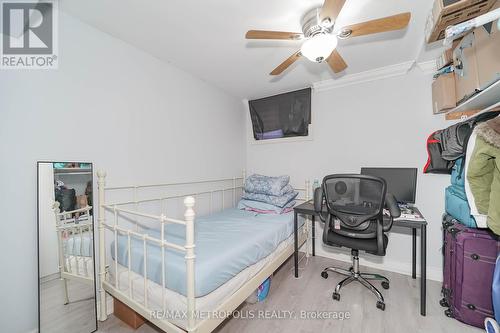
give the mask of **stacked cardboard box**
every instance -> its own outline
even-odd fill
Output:
[[[433,98],[433,112],[438,113],[447,112],[455,106],[460,104],[500,80],[500,19],[489,24],[475,29],[461,39],[455,41],[452,48],[446,51],[437,62],[439,66],[444,65],[450,61],[450,51],[452,51],[452,63],[454,72],[437,76],[432,86]],[[500,0],[494,5],[493,9],[500,8]]]
[[[453,73],[449,73],[447,74],[441,75],[434,80],[432,86],[433,108],[433,113],[437,114],[446,112],[456,107],[455,84],[455,79]]]
[[[428,43],[434,42],[445,37],[445,29],[449,26],[461,23],[488,12],[497,0],[435,0],[433,9],[428,18],[426,26],[426,39]]]
[[[453,53],[453,61],[455,68],[456,93],[457,103],[460,103],[474,95],[474,94],[483,90],[500,79],[500,33],[495,22],[487,28],[483,27],[476,28],[473,32],[464,37]]]

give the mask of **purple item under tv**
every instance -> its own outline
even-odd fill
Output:
[[[443,223],[444,235],[444,268],[443,291],[444,299],[440,302],[442,306],[449,306],[445,314],[467,324],[483,328],[485,317],[493,317],[492,292],[492,284],[496,258],[500,250],[500,242],[496,237],[486,230],[469,228],[448,217]]]
[[[275,130],[256,134],[257,138],[257,140],[263,140],[280,138],[284,137],[284,133],[283,133],[282,129],[277,129],[279,130]]]

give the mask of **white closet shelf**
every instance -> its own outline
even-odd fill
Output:
[[[54,170],[54,174],[57,175],[70,175],[68,174],[75,175],[91,175],[92,173],[91,169],[87,168],[55,168]]]
[[[471,116],[475,114],[486,110],[491,111],[495,109],[490,107],[494,106],[498,106],[500,102],[500,80],[499,80],[487,88],[456,107],[445,113],[446,120],[451,120],[460,119]]]

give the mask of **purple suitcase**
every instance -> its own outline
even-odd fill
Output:
[[[483,327],[485,317],[493,317],[492,294],[491,287],[497,254],[500,253],[500,240],[487,230],[468,228],[447,216],[443,219],[444,239],[444,260],[443,299],[440,303],[444,306],[450,306],[445,312],[446,315],[468,324],[478,327]]]

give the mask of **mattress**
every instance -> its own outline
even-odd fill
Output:
[[[293,234],[279,244],[276,249],[267,256],[256,263],[244,269],[231,279],[212,292],[204,296],[195,298],[196,311],[203,313],[213,311],[229,297],[239,289],[269,263],[275,259],[287,246],[293,245],[294,240]],[[148,279],[147,284],[147,289],[148,308],[154,311],[161,311],[164,309],[166,313],[176,312],[181,313],[187,311],[187,300],[185,296],[169,289],[163,289],[162,286]],[[130,273],[132,289],[129,289],[128,272],[127,268],[117,263],[118,271],[118,289],[127,295],[131,295],[132,299],[144,305],[144,277],[134,272]],[[174,318],[165,318],[176,325],[186,329],[186,319],[173,317]],[[110,271],[109,282],[115,286],[115,262],[113,261],[110,266]],[[165,309],[162,305],[163,292],[165,296]],[[299,232],[305,232],[304,228],[301,228]]]
[[[270,255],[278,246],[293,233],[293,212],[282,214],[261,214],[232,208],[204,217],[200,217],[195,220],[195,297],[201,297],[209,294],[236,276],[242,271]],[[173,249],[165,249],[165,274],[166,288],[182,295],[186,296],[185,262],[184,253]],[[161,248],[149,242],[146,247],[147,278],[157,284],[162,286]],[[131,237],[131,270],[139,275],[143,274],[144,255],[143,240]],[[185,242],[185,229],[183,225],[170,224],[166,227],[165,236],[166,240],[172,243],[183,246]],[[119,235],[117,243],[118,263],[123,266],[128,266],[127,236]],[[158,230],[148,229],[143,231],[153,237],[160,239],[160,234]],[[115,259],[114,240],[111,245],[111,256]]]
[[[74,234],[70,236],[64,240],[64,250],[66,255],[71,255],[89,257],[93,257],[93,240],[89,232],[84,232],[81,234]]]

